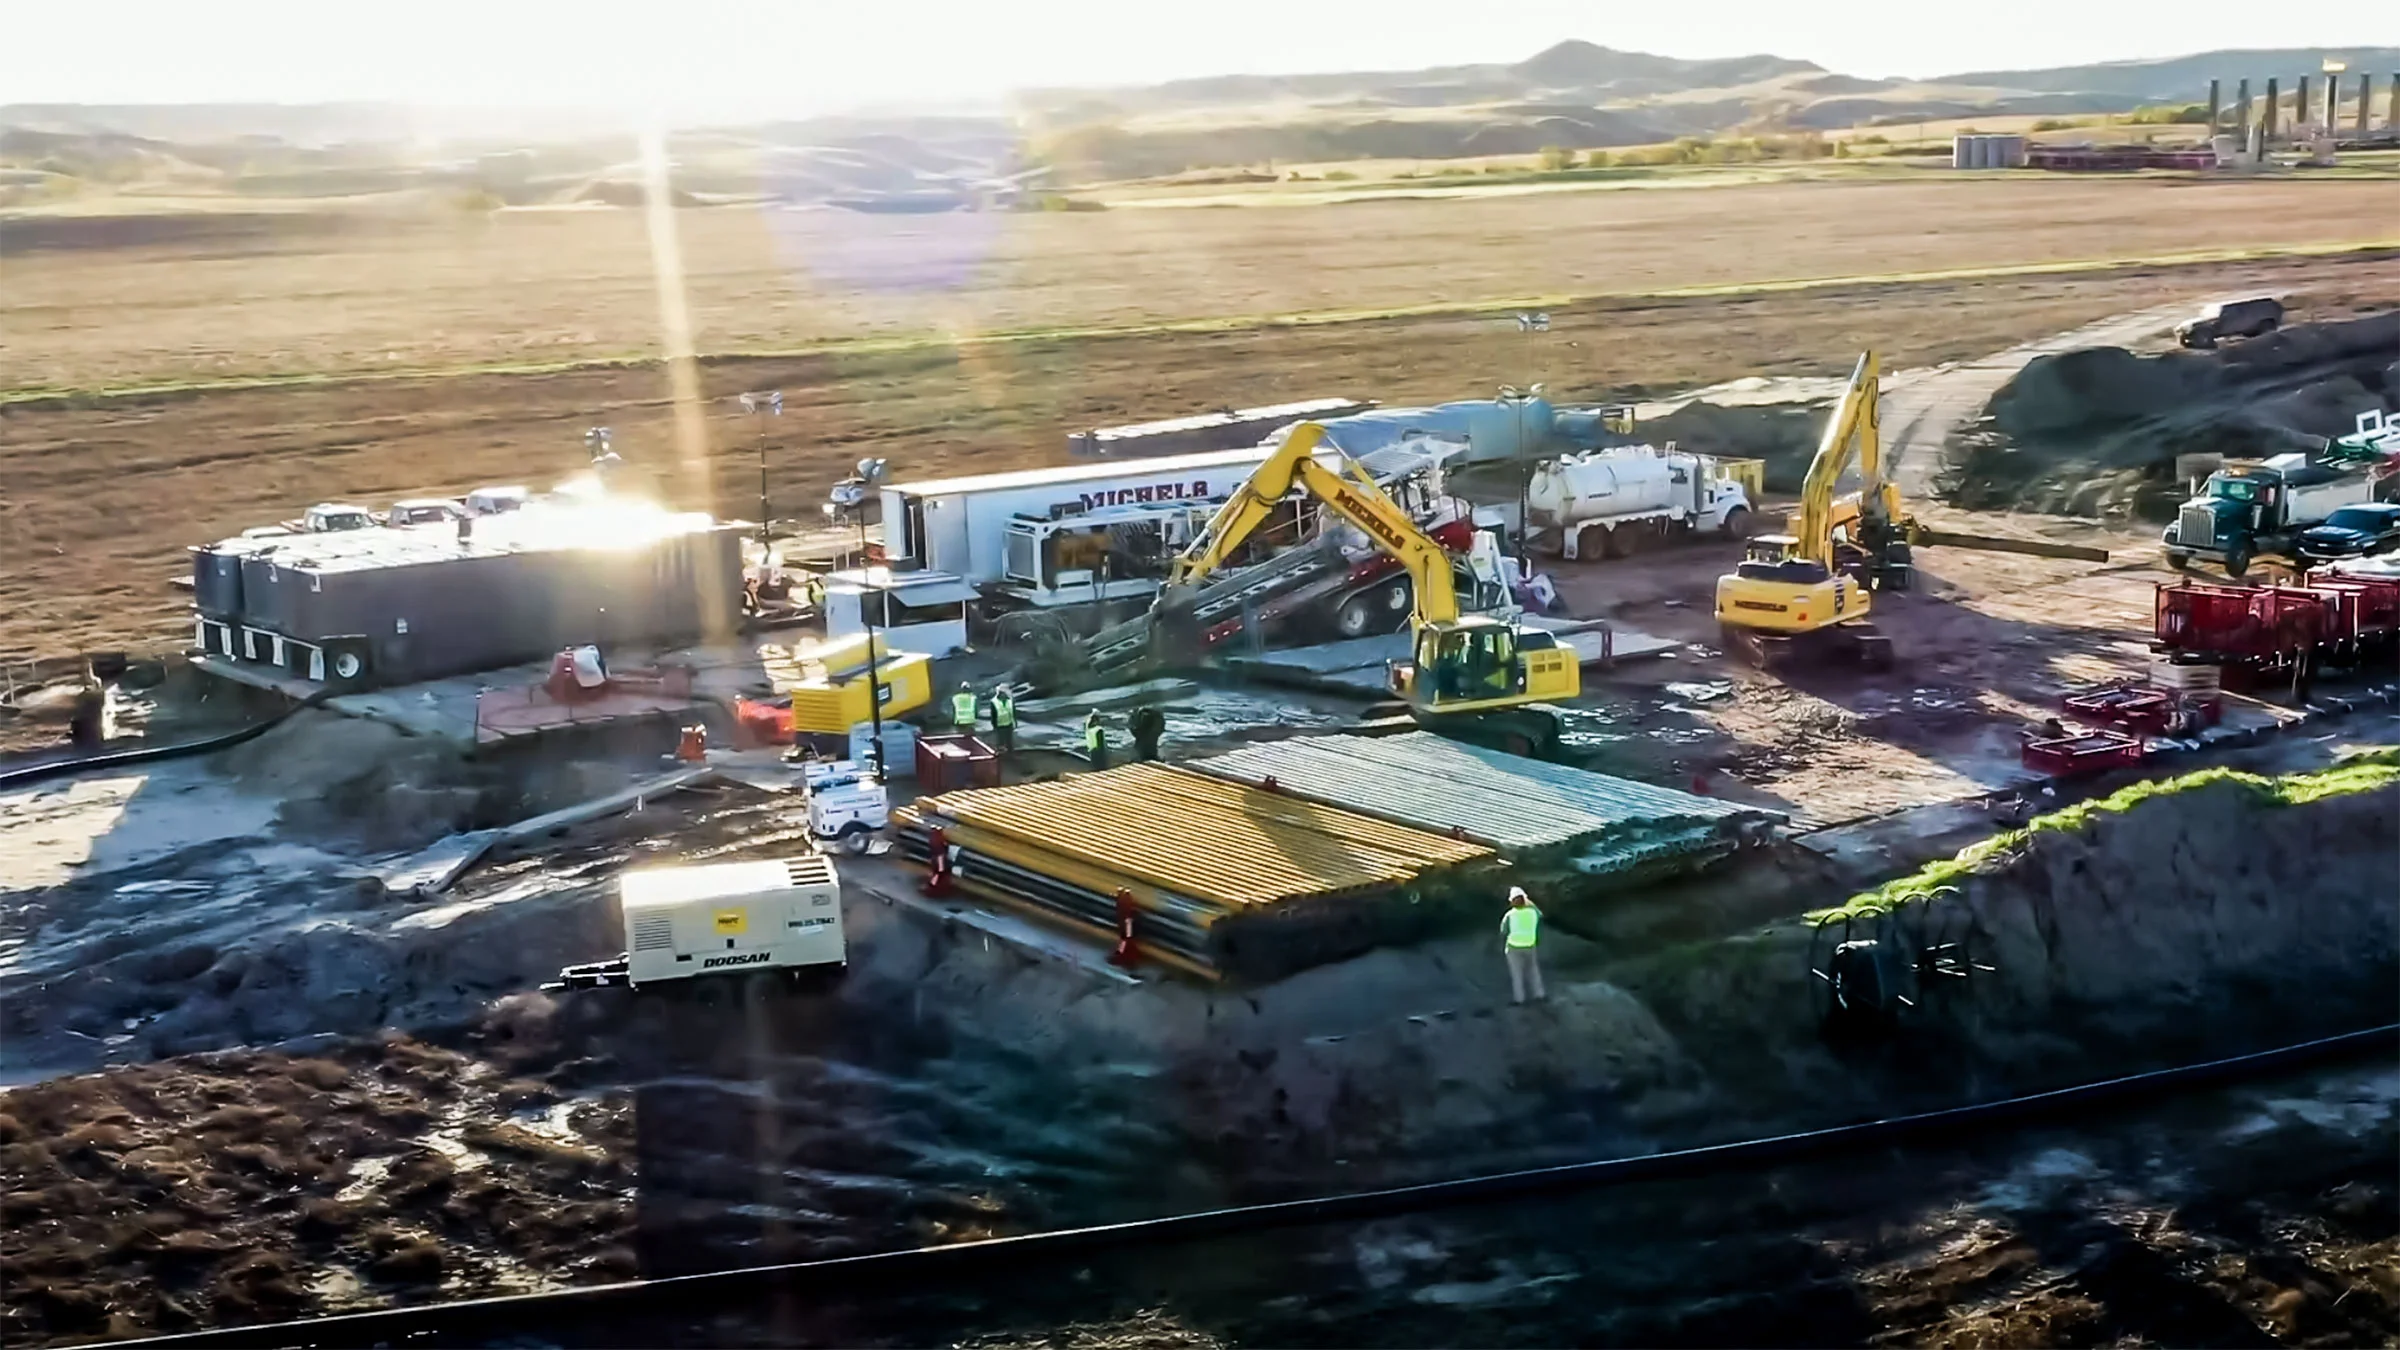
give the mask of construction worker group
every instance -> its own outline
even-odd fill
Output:
[[[995,685],[989,699],[993,748],[1004,756],[1013,753],[1017,718],[1013,693],[1004,685]],[[968,682],[962,681],[951,698],[952,723],[959,732],[972,733],[978,725],[979,699]]]

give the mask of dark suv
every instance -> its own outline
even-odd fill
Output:
[[[2178,326],[2175,333],[2180,344],[2186,348],[2209,349],[2224,339],[2254,337],[2272,331],[2280,325],[2285,311],[2280,301],[2269,296],[2211,304],[2193,318]]]

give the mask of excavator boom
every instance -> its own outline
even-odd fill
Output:
[[[1490,614],[1461,615],[1451,553],[1347,459],[1340,471],[1315,458],[1326,432],[1315,422],[1294,426],[1281,447],[1232,495],[1175,563],[1153,611],[1154,622],[1169,619],[1192,584],[1220,568],[1296,486],[1363,533],[1403,566],[1413,585],[1412,659],[1393,669],[1394,685],[1420,723],[1474,740],[1495,739],[1526,754],[1554,750],[1559,740],[1558,719],[1543,704],[1580,693],[1580,656],[1547,631],[1524,631]]]
[[[1793,530],[1798,556],[1830,569],[1833,565],[1834,493],[1855,455],[1866,481],[1860,499],[1879,494],[1882,486],[1879,432],[1879,359],[1872,349],[1861,356],[1806,472]]]
[[[1220,508],[1204,530],[1172,565],[1169,586],[1188,586],[1221,568],[1296,485],[1365,534],[1403,565],[1413,584],[1418,624],[1455,622],[1460,614],[1450,552],[1428,535],[1362,471],[1338,472],[1318,461],[1315,453],[1326,437],[1323,426],[1310,421],[1293,427],[1282,446]]]

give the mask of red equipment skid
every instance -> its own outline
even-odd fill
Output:
[[[2223,704],[2217,699],[2190,699],[2174,690],[2138,682],[2126,682],[2067,696],[2062,701],[2063,710],[2083,721],[2097,725],[2119,727],[2139,734],[2156,736],[2181,735],[2218,722]]]
[[[2020,754],[2025,767],[2059,777],[2074,777],[2142,763],[2146,753],[2142,738],[2113,730],[2076,731],[2063,736],[2026,740]]]

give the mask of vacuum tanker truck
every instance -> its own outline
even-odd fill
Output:
[[[1753,518],[1752,497],[1761,490],[1762,460],[1723,460],[1680,451],[1671,443],[1663,448],[1644,445],[1595,450],[1539,463],[1526,488],[1527,521],[1535,539],[1545,540],[1555,556],[1571,559],[1624,556],[1660,538],[1700,531],[1720,531],[1737,537],[1748,534]]]

